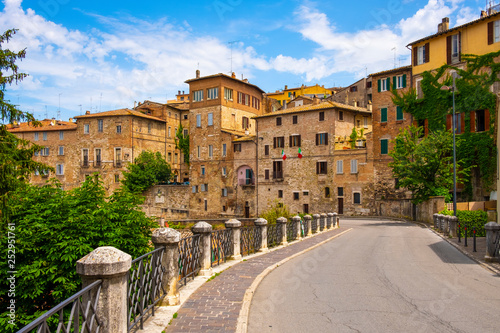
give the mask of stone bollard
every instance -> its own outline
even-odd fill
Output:
[[[441,232],[443,232],[444,216],[443,214],[439,214],[439,221],[438,230]]]
[[[304,235],[307,237],[312,235],[312,217],[309,215],[305,215],[304,218],[305,222],[303,223],[307,224],[307,235]]]
[[[179,244],[181,235],[180,232],[170,228],[162,228],[154,230],[152,237],[152,241],[156,249],[161,248],[165,248],[161,262],[162,267],[163,265],[162,288],[167,294],[166,296],[159,305],[161,306],[172,305],[180,305],[180,300],[178,288],[179,264]]]
[[[101,289],[96,313],[101,322],[102,326],[99,331],[103,333],[126,333],[128,330],[128,319],[127,310],[128,299],[127,295],[128,283],[128,273],[131,267],[131,263],[132,259],[130,255],[113,247],[105,246],[107,247],[99,247],[76,262],[76,272],[82,277],[82,289],[98,280],[102,280]]]
[[[327,213],[327,230],[329,230],[333,229],[334,222],[333,221],[334,214],[332,213]]]
[[[449,220],[450,216],[446,215],[443,218],[443,234],[446,235],[449,233]]]
[[[228,220],[230,221],[225,222],[225,227],[232,230],[232,232],[233,254],[231,258],[235,260],[239,260],[242,258],[241,253],[240,247],[241,239],[241,225],[242,225],[240,221],[235,219]]]
[[[267,240],[267,226],[268,222],[267,220],[262,218],[259,218],[254,221],[255,226],[257,226],[260,228],[261,236],[261,244],[260,248],[257,252],[268,252],[269,250],[267,246],[268,241]]]
[[[211,237],[212,227],[208,222],[200,221],[194,225],[191,229],[194,235],[200,235],[200,241],[199,245],[201,249],[200,260],[200,264],[201,268],[199,272],[200,276],[212,276],[211,257]]]
[[[316,225],[315,233],[317,233],[319,231],[320,215],[318,214],[313,214],[313,225]]]
[[[455,238],[453,237],[457,237],[457,230],[458,218],[455,216],[450,216],[449,221],[449,236]]]
[[[498,234],[500,231],[500,226],[498,223],[494,222],[488,222],[484,227],[486,231],[486,254],[484,258],[486,262],[493,262],[497,257],[498,259],[498,253],[495,253],[496,248],[495,245],[495,241],[497,240]]]
[[[288,222],[287,218],[283,217],[281,217],[277,219],[277,223],[281,229],[281,233],[282,237],[280,244],[281,245],[288,245],[287,238],[287,222]]]
[[[322,213],[321,215],[320,213],[320,231],[324,231],[325,227],[326,227],[326,223],[327,215],[326,213]]]
[[[337,213],[336,212],[332,213],[334,214],[334,226],[335,228],[339,228],[340,227],[339,222],[339,218]]]
[[[438,217],[439,214],[435,213],[433,215],[434,229],[437,229],[437,225]]]
[[[297,215],[293,217],[292,216],[292,221],[293,221],[296,228],[297,236],[296,234],[296,239],[299,240],[301,239],[301,225],[300,220],[301,222],[301,217]]]

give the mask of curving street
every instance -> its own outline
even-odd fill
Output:
[[[462,254],[431,231],[414,224],[384,220],[353,219],[340,221],[343,227],[353,227],[351,231],[278,267],[265,278],[255,292],[250,309],[248,332],[485,332],[500,332],[498,317],[500,310],[500,277],[483,268]]]

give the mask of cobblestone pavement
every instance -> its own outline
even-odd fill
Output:
[[[234,332],[237,326],[237,322],[243,302],[244,294],[258,275],[271,265],[322,242],[348,229],[342,227],[303,240],[264,255],[259,256],[240,263],[223,272],[212,280],[207,282],[194,293],[179,309],[177,318],[173,320],[166,330],[168,333],[179,332]]]

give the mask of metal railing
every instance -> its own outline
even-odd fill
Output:
[[[97,316],[96,311],[101,290],[102,280],[97,280],[69,298],[59,304],[17,332],[18,333],[25,333],[33,331],[37,333],[64,332],[71,332],[75,333],[84,332],[98,332],[102,325],[102,321]],[[65,307],[71,304],[71,310]],[[58,319],[52,316],[59,315]]]
[[[316,233],[318,229],[318,226],[317,219],[313,218],[311,222],[311,227],[312,233]]]
[[[250,227],[241,228],[240,251],[242,256],[257,252],[261,246],[262,238],[260,228],[261,227],[256,226]]]
[[[233,253],[232,229],[222,229],[220,230],[212,231],[211,236],[211,267],[216,266],[226,261]]]
[[[332,223],[333,217],[329,217],[331,216],[327,217],[326,221],[327,220],[326,226],[327,224],[327,229],[330,229],[332,227]]]
[[[325,228],[325,218],[321,217],[320,218],[320,230],[324,230]]]
[[[267,232],[268,248],[274,247],[280,245],[282,238],[281,232],[282,230],[281,226],[277,224],[272,224],[268,226]]]
[[[163,267],[161,263],[165,249],[162,247],[143,255],[133,260],[129,271],[127,292],[128,306],[128,332],[139,322],[142,330],[144,321],[150,315],[154,316],[154,306],[166,296],[167,292],[163,288],[162,280],[163,274]]]
[[[309,231],[309,225],[306,221],[308,220],[301,220],[302,234],[303,237],[306,237],[308,235]]]
[[[287,222],[286,233],[287,231],[287,242],[293,241],[293,240],[297,239],[297,229],[298,223],[297,223],[294,221],[291,221]]]
[[[194,278],[201,268],[200,257],[201,252],[200,245],[200,237],[202,237],[198,234],[192,236],[181,239],[178,246],[179,246],[179,288],[186,285],[189,278],[194,279]]]

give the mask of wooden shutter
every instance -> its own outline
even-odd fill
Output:
[[[392,89],[396,89],[397,87],[397,76],[394,76],[393,79],[393,85]]]
[[[418,47],[413,47],[413,65],[416,66],[418,65]]]
[[[273,147],[276,148],[277,148],[277,139],[275,136],[273,139],[273,145],[274,143]]]
[[[490,127],[490,114],[488,109],[487,108],[484,112],[485,126],[485,131],[489,131]]]
[[[458,60],[461,61],[461,32],[459,32],[458,35]]]
[[[430,44],[428,43],[426,43],[424,47],[425,47],[425,58],[424,62],[427,63],[430,61]]]
[[[320,144],[319,143],[319,134],[316,134],[316,145]]]
[[[463,133],[465,129],[465,113],[461,113],[460,116],[461,128],[459,129],[461,129],[460,133]]]
[[[377,82],[378,88],[378,92],[381,92],[381,79],[378,79]]]
[[[407,78],[407,75],[405,74],[403,74],[403,88],[406,88],[407,84],[406,82]]]
[[[490,22],[488,22],[487,29],[487,33],[488,45],[489,45],[493,44],[494,40],[494,21]]]
[[[447,114],[446,117],[446,130],[450,130],[451,132],[452,128],[452,116],[451,114]]]
[[[320,163],[318,161],[316,164],[316,174],[319,174],[320,169],[319,166]]]
[[[475,123],[476,113],[475,111],[471,111],[470,114],[470,132],[472,133],[476,132],[476,128]]]
[[[447,64],[451,64],[452,62],[452,36],[450,35],[451,36],[447,36],[446,41],[446,48]]]
[[[289,147],[293,147],[293,141],[292,143],[293,139],[292,136],[289,136]]]
[[[265,179],[268,180],[269,178],[269,171],[267,168],[265,171]]]
[[[299,135],[298,138],[298,147],[302,146],[301,145],[301,135]]]
[[[428,119],[425,119],[424,124],[424,135],[427,136],[428,134]]]
[[[325,144],[328,145],[328,133],[325,133]]]
[[[387,90],[391,90],[390,83],[390,77],[389,77],[385,80],[387,81],[386,85],[387,83]]]

